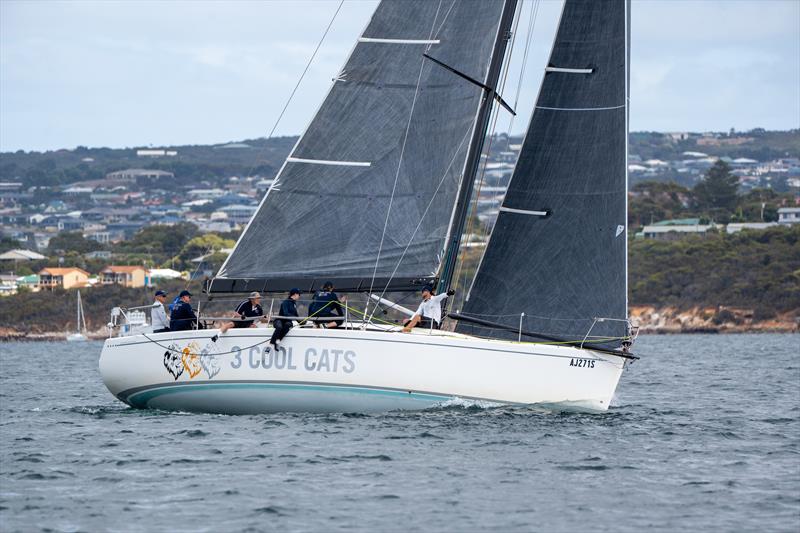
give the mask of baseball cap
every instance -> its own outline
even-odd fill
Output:
[[[250,293],[248,297],[250,299],[261,298],[261,296],[259,292],[258,291],[254,291]]]
[[[155,296],[165,296],[168,294],[163,290],[158,290],[155,292]]]
[[[184,290],[179,293],[179,297],[189,296],[191,297],[192,295],[188,290]]]
[[[301,292],[299,288],[292,288],[289,292],[289,296],[291,296],[295,294],[301,294]]]
[[[433,286],[429,284],[426,284],[422,289],[421,291],[423,292],[427,291],[432,293],[433,291]]]

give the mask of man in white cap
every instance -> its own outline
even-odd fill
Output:
[[[249,294],[248,299],[240,303],[234,312],[234,317],[238,319],[237,321],[229,322],[224,323],[220,328],[221,334],[232,328],[241,328],[256,327],[255,320],[260,318],[262,322],[264,318],[263,310],[260,304],[261,300],[261,296],[259,292],[255,291]]]

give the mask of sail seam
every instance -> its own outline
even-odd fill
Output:
[[[301,163],[336,166],[346,166],[367,167],[371,167],[371,162],[345,161],[329,160],[320,160],[303,158],[287,157],[286,161],[288,162]]]
[[[359,42],[370,43],[399,44],[440,44],[440,40],[436,39],[421,40],[415,39],[403,39],[381,38],[377,38],[361,37],[358,40]]]

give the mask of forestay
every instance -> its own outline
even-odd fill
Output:
[[[247,228],[211,286],[210,291],[280,290],[293,283],[310,289],[326,279],[333,279],[338,288],[358,290],[394,281],[390,288],[413,288],[436,276],[471,135],[483,90],[422,56],[426,53],[476,80],[485,80],[503,6],[502,0],[459,1],[453,0],[384,0],[378,7],[313,120],[292,151]]]
[[[462,314],[504,325],[508,330],[460,321],[457,328],[459,332],[511,339],[518,339],[517,329],[571,340],[582,340],[591,328],[592,343],[617,348],[626,332],[627,302],[626,223],[628,60],[628,7],[626,1],[566,0],[554,46],[537,102],[510,185]],[[610,318],[615,320],[594,323],[596,318]]]

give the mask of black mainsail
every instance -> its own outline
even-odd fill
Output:
[[[490,239],[462,312],[457,331],[469,334],[510,339],[537,337],[580,341],[592,330],[588,342],[608,348],[618,348],[627,332],[627,172],[629,4],[626,0],[566,0],[551,56],[518,161]]]
[[[504,0],[384,0],[378,7],[313,120],[292,151],[229,258],[209,287],[210,292],[280,291],[295,285],[308,291],[330,278],[340,290],[412,290],[437,278],[455,204],[485,90],[466,78],[486,83],[500,29]]]

